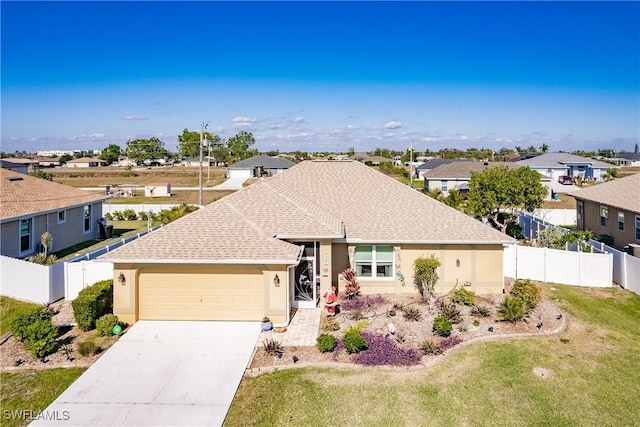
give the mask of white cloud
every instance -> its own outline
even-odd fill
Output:
[[[131,121],[140,120],[145,121],[143,120],[148,120],[148,117],[147,117],[140,115],[127,115],[123,117],[124,120]]]
[[[299,116],[293,119],[294,124],[295,123],[301,123],[305,121],[305,118],[303,116]]]
[[[242,117],[238,116],[240,117],[234,117],[232,120],[233,124],[234,122],[234,127],[238,128],[247,129],[251,129],[251,130],[255,129],[255,126],[258,121],[257,119],[246,117]]]
[[[402,125],[402,123],[396,120],[392,120],[394,121],[387,122],[383,127],[385,129],[397,129],[401,127]]]

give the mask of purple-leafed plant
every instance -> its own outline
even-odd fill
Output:
[[[441,341],[440,346],[442,350],[446,350],[451,348],[463,342],[463,340],[457,336],[451,336]]]
[[[356,354],[352,360],[356,363],[369,366],[391,365],[396,366],[412,366],[420,363],[421,356],[416,348],[406,349],[399,346],[393,338],[386,338],[385,336],[376,334],[369,332],[362,332],[361,335],[369,344],[368,349]]]
[[[365,296],[361,296],[350,299],[348,299],[341,303],[341,308],[347,311],[373,309],[388,302],[384,296],[380,295],[367,295]]]
[[[343,339],[342,337],[338,337],[337,339],[336,337],[336,344],[333,350],[333,359],[336,360],[341,352],[344,350],[344,344]]]

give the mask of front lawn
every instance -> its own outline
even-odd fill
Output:
[[[640,328],[640,297],[619,289],[593,289],[554,285],[555,291],[545,285],[544,293],[571,316],[567,331],[560,335],[475,344],[450,353],[444,362],[433,367],[416,370],[369,368],[365,369],[337,368],[327,369],[311,368],[284,370],[243,380],[225,422],[226,426],[267,425],[496,425],[640,425],[637,397],[640,392]]]
[[[45,370],[24,370],[12,372],[1,372],[0,377],[0,382],[2,386],[0,391],[2,412],[2,426],[20,426],[28,424],[30,417],[37,417],[39,411],[43,411],[87,369],[84,368],[57,368]],[[72,422],[74,416],[70,414]]]

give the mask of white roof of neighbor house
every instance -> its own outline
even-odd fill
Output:
[[[232,165],[227,168],[230,169],[252,169],[258,166],[264,169],[287,169],[292,167],[297,164],[285,158],[277,157],[273,157],[265,155],[258,155],[241,161]]]
[[[84,190],[8,170],[9,169],[1,169],[0,176],[0,220],[5,221],[29,215],[63,209],[106,200],[108,197]]]
[[[637,173],[630,176],[595,185],[590,187],[574,191],[570,193],[574,198],[592,201],[610,206],[616,207],[631,212],[640,213],[640,174]]]
[[[515,163],[521,166],[529,166],[532,168],[565,168],[569,165],[574,164],[587,164],[594,168],[610,168],[615,167],[614,165],[594,159],[582,157],[568,153],[547,153],[524,160],[517,161]]]
[[[259,182],[217,201],[150,234],[100,257],[115,262],[194,262],[295,263],[300,253],[301,247],[279,239],[333,239],[367,243],[458,243],[497,244],[514,242],[511,238],[488,226],[419,192],[357,161],[305,161],[282,173]]]

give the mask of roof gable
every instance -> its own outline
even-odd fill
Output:
[[[627,177],[617,179],[578,190],[569,193],[577,199],[587,200],[619,208],[631,212],[640,213],[640,174],[637,173]]]

